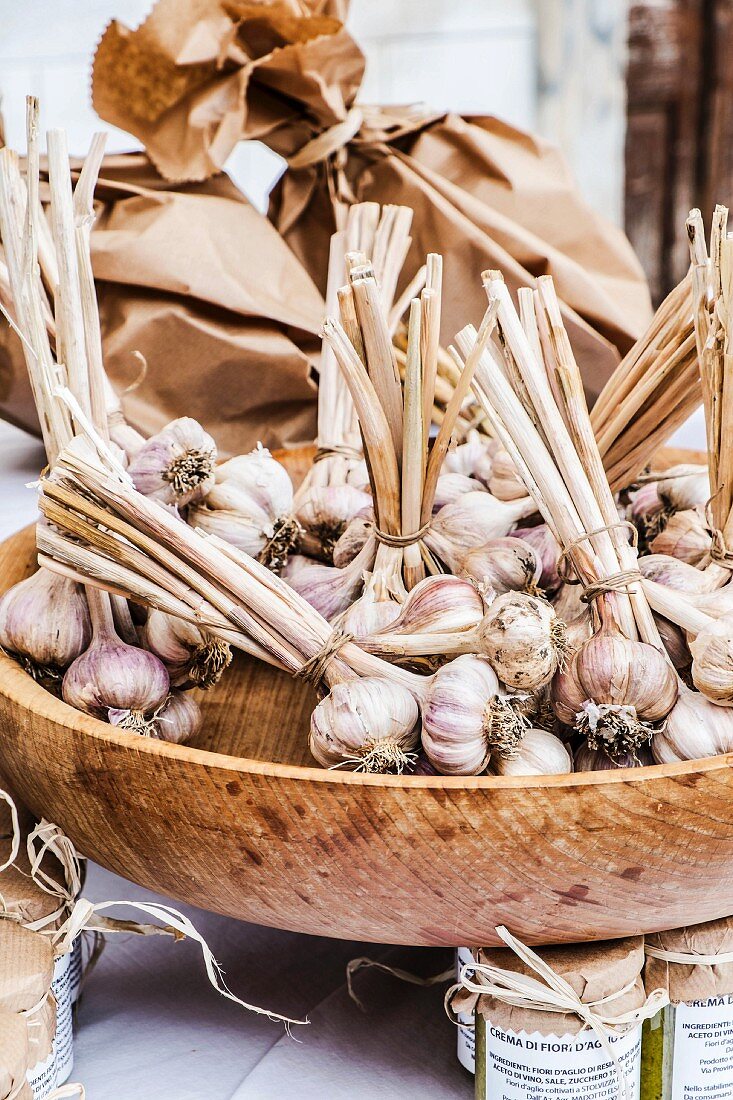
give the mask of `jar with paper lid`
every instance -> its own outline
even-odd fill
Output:
[[[475,1008],[476,1060],[476,1100],[601,1100],[639,1100],[642,1022],[658,1010],[662,994],[647,998],[643,981],[644,951],[642,937],[585,945],[568,945],[531,950],[500,927],[497,931],[508,947],[476,951],[472,978],[464,967],[459,985],[448,993],[449,1011],[454,1015]]]
[[[646,938],[645,982],[665,988],[670,1003],[644,1025],[642,1065],[642,1100],[684,1100],[710,1097],[719,1100],[733,1096],[733,917],[655,934]]]

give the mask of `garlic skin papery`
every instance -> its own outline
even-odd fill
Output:
[[[37,679],[58,679],[60,675],[89,645],[92,633],[90,615],[83,587],[75,582],[45,569],[39,569],[36,573],[15,585],[4,593],[0,599],[0,647],[18,657],[32,676]]]
[[[446,473],[457,473],[478,480],[487,488],[492,474],[493,462],[493,455],[498,449],[497,441],[487,439],[473,428],[468,434],[465,442],[448,451],[444,460],[442,470]]]
[[[566,669],[555,677],[552,688],[553,705],[557,718],[566,725],[573,725],[585,735],[591,748],[602,748],[613,757],[629,752],[633,753],[649,742],[654,732],[651,724],[663,720],[676,702],[678,678],[664,656],[651,645],[626,638],[609,619],[597,634],[581,646]]]
[[[629,494],[630,503],[628,512],[629,518],[638,525],[646,529],[659,527],[658,517],[665,512],[665,506],[658,493],[657,482],[649,482]]]
[[[573,769],[573,761],[563,742],[555,735],[544,730],[530,727],[524,732],[521,743],[515,754],[504,758],[499,756],[491,758],[490,773],[500,776],[558,775],[571,773]]]
[[[419,742],[418,726],[419,714],[418,705],[409,690],[391,681],[377,677],[365,677],[336,684],[325,698],[317,705],[312,714],[309,743],[311,752],[320,765],[327,768],[341,767],[360,772],[402,772],[417,760],[415,752]]]
[[[364,574],[372,570],[376,553],[376,542],[372,536],[353,560],[342,569],[319,563],[299,555],[291,556],[282,574],[284,580],[326,619],[330,621],[347,610],[361,593],[364,583]]]
[[[720,706],[733,707],[733,622],[730,618],[713,620],[688,643],[693,658],[691,673],[694,685],[711,702]]]
[[[607,754],[603,748],[592,749],[585,743],[576,750],[574,758],[574,771],[579,772],[615,770],[648,766],[653,765],[655,761],[649,748],[643,747],[639,748],[636,753],[622,753],[613,758]]]
[[[350,485],[344,485],[311,486],[295,510],[295,518],[302,529],[300,548],[305,553],[322,558],[328,562],[332,561],[334,547],[350,521],[360,513],[372,511],[372,496]]]
[[[663,764],[704,758],[733,752],[733,711],[716,705],[680,681],[678,698],[661,731],[655,734],[651,744],[651,750],[656,763]]]
[[[487,657],[501,681],[510,688],[522,691],[537,691],[549,683],[557,670],[564,662],[566,654],[565,625],[557,616],[552,605],[545,600],[522,592],[510,592],[496,597],[489,607],[479,628],[481,641],[480,652]]]
[[[519,538],[528,543],[533,549],[540,563],[540,572],[537,584],[546,594],[551,594],[557,591],[563,582],[558,570],[561,552],[560,546],[547,525],[543,523],[535,527],[516,528],[512,533],[512,538]]]
[[[202,722],[201,708],[189,691],[173,691],[161,708],[157,711],[154,721],[155,732],[152,736],[169,742],[178,744],[190,741],[200,729]]]
[[[469,581],[446,574],[424,578],[408,593],[396,617],[387,630],[388,634],[410,636],[432,634],[450,634],[472,630],[482,621],[485,610],[484,596]]]
[[[197,626],[156,609],[151,608],[141,634],[143,645],[161,660],[168,670],[171,686],[179,687],[185,684],[193,684],[202,688],[208,688],[216,684],[231,661],[232,655],[229,645],[200,630]]]
[[[678,672],[688,673],[692,662],[692,657],[684,631],[678,626],[662,616],[653,612],[654,619],[666,651],[673,665]]]
[[[188,522],[205,533],[216,535],[274,570],[281,569],[299,538],[299,526],[292,515],[293,501],[292,483],[286,469],[273,458],[268,450],[260,446],[248,454],[232,458],[216,467],[215,482],[204,503],[188,508]]]
[[[150,736],[153,732],[153,717],[168,697],[170,682],[164,665],[154,654],[122,642],[115,631],[107,594],[90,588],[87,592],[93,626],[92,640],[88,648],[68,668],[63,678],[62,695],[65,702],[84,712],[105,720],[109,719],[111,711],[124,713],[115,715],[115,724],[124,729]]]
[[[715,571],[703,570],[665,554],[651,554],[638,558],[638,566],[643,577],[683,593],[700,593],[716,591],[721,585]]]
[[[509,454],[503,450],[499,450],[494,457],[492,473],[488,486],[489,490],[498,500],[510,501],[526,497],[527,491],[525,486],[518,474],[515,466]]]
[[[455,472],[449,472],[440,474],[438,479],[433,504],[433,514],[437,513],[446,505],[453,502],[463,495],[468,492],[485,492],[487,488],[483,484],[475,479],[463,474]]]
[[[557,616],[565,625],[565,632],[566,644],[570,652],[575,651],[593,635],[593,623],[591,611],[588,603],[582,600],[583,590],[579,584],[569,584],[565,583],[560,588],[551,601]]]
[[[510,536],[489,539],[480,547],[469,549],[465,554],[456,552],[446,564],[456,572],[471,579],[477,584],[500,593],[518,591],[535,594],[539,591],[537,583],[541,574],[541,563],[537,553],[527,541]]]
[[[343,568],[351,562],[363,548],[373,532],[374,518],[371,508],[368,513],[356,516],[348,523],[342,534],[333,547],[333,565],[339,568]]]
[[[348,608],[338,620],[338,625],[341,629],[350,633],[357,639],[365,638],[389,627],[400,614],[400,604],[387,594],[382,594],[377,590],[383,586],[374,583],[374,574],[366,576],[363,594]]]
[[[424,540],[429,549],[434,553],[455,573],[458,569],[454,562],[464,557],[471,550],[481,547],[490,540],[505,536],[521,521],[536,511],[535,503],[526,495],[522,500],[510,502],[499,501],[488,492],[468,492],[443,507],[434,517]]]
[[[689,509],[673,513],[663,530],[650,542],[650,549],[653,554],[666,554],[695,567],[709,563],[712,546],[712,539],[704,517],[698,509]]]
[[[513,707],[511,699],[502,692],[496,674],[486,659],[468,654],[457,658],[441,668],[431,677],[422,706],[422,745],[428,759],[439,773],[447,775],[476,775],[484,771],[492,755],[510,755],[517,750],[529,721]]]
[[[214,485],[214,470],[217,454],[215,441],[196,421],[189,417],[183,417],[173,421],[141,445],[131,459],[128,468],[136,489],[144,495],[166,504],[183,506],[203,498]]]
[[[708,469],[707,465],[693,464],[681,464],[668,469],[662,478],[659,478],[656,484],[657,492],[663,504],[671,513],[697,507],[704,508],[711,495]]]

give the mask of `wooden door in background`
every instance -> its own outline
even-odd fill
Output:
[[[654,299],[658,302],[685,273],[690,262],[684,224],[691,206],[700,206],[707,225],[715,202],[733,204],[733,7],[730,0],[646,0],[629,5],[629,37],[625,199],[625,228],[648,274]]]

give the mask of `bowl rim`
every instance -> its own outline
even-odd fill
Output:
[[[186,762],[198,766],[274,778],[332,784],[343,787],[371,787],[444,790],[490,790],[506,789],[565,790],[590,786],[636,783],[685,775],[719,771],[733,767],[733,753],[690,761],[613,771],[579,772],[557,775],[519,776],[420,776],[360,773],[338,769],[326,769],[313,765],[297,765],[237,756],[140,736],[111,726],[74,708],[42,687],[6,653],[0,651],[0,695],[18,708],[27,710],[70,731],[90,736],[105,745],[129,750],[138,755],[148,755]]]

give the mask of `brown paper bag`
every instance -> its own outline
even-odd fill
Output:
[[[233,0],[159,0],[146,22],[134,32],[113,20],[100,41],[93,70],[93,102],[101,117],[136,134],[165,178],[201,180],[220,169],[238,139],[261,139],[290,162],[271,198],[270,217],[323,292],[325,284],[329,238],[346,202],[370,200],[410,205],[415,211],[411,272],[431,249],[445,257],[443,340],[448,340],[468,321],[478,322],[487,303],[478,276],[483,268],[501,267],[512,289],[552,273],[564,305],[565,321],[590,394],[595,396],[618,360],[645,328],[652,311],[642,270],[623,234],[589,209],[578,196],[560,155],[548,144],[493,118],[354,106],[364,68],[364,57],[341,23],[343,5],[303,2],[300,18],[287,3],[246,3]]]
[[[319,291],[273,227],[224,175],[195,186],[173,187],[163,181],[145,156],[137,154],[106,157],[96,192],[97,220],[92,237],[93,262],[99,299],[106,368],[117,390],[124,393],[122,405],[131,423],[148,435],[182,413],[195,417],[215,437],[223,455],[250,450],[260,441],[271,448],[314,435],[314,391],[307,381],[308,370],[318,353],[323,306]],[[37,423],[19,340],[4,323],[0,327],[0,416],[32,431]],[[143,375],[134,352],[142,353],[148,366]]]
[[[25,1018],[9,1010],[0,1008],[0,1100],[5,1100],[17,1090],[19,1083],[25,1080],[30,1058],[28,1027]],[[27,1085],[15,1096],[20,1100],[32,1100],[31,1087]]]

